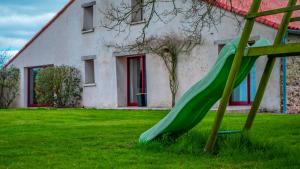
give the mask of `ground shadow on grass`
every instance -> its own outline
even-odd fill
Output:
[[[203,153],[203,148],[205,144],[207,135],[199,132],[189,132],[175,140],[171,139],[168,139],[167,136],[162,136],[159,140],[155,140],[151,142],[144,144],[137,144],[138,148],[144,151],[162,152],[163,151],[173,152],[177,154],[194,154],[198,155]]]
[[[285,146],[278,143],[268,142],[260,140],[250,137],[243,137],[239,134],[225,135],[219,136],[216,145],[215,152],[212,154],[207,154],[203,152],[208,136],[208,132],[202,132],[192,131],[173,141],[165,141],[165,139],[157,140],[147,144],[141,144],[137,146],[141,151],[154,152],[158,152],[167,151],[168,153],[183,154],[197,156],[201,155],[211,157],[217,157],[222,159],[226,161],[237,162],[242,162],[251,161],[260,162],[269,167],[273,166],[276,168],[282,168],[279,166],[288,166],[291,168],[296,168],[300,166],[300,153],[295,150]]]

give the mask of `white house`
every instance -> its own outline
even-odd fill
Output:
[[[123,42],[127,33],[122,33],[117,36],[117,32],[107,30],[100,25],[100,21],[103,15],[100,11],[108,6],[112,2],[117,4],[120,0],[111,1],[107,0],[70,0],[66,6],[39,32],[33,37],[7,65],[8,66],[14,65],[21,70],[20,94],[16,100],[15,107],[31,107],[38,106],[36,102],[34,91],[34,79],[37,72],[45,66],[54,65],[68,65],[77,67],[82,73],[83,81],[83,92],[82,105],[85,107],[108,108],[128,107],[137,105],[137,99],[136,94],[142,92],[147,93],[147,107],[152,108],[170,108],[171,104],[171,93],[169,87],[168,74],[161,58],[152,54],[142,53],[126,53],[118,52],[113,48],[108,46],[107,43],[114,43]],[[191,86],[196,82],[203,78],[213,65],[218,57],[218,51],[225,43],[237,37],[241,33],[237,31],[235,21],[229,17],[223,17],[221,23],[217,25],[217,29],[203,30],[203,43],[193,49],[189,56],[180,56],[178,66],[179,90],[177,96],[177,100]],[[253,100],[258,85],[266,62],[266,57],[261,57],[247,78],[233,94],[229,103],[230,107],[238,105],[249,106]],[[281,111],[282,102],[281,67],[281,63],[278,59],[262,103],[261,108],[271,111]],[[258,19],[251,36],[252,41],[261,38],[266,38],[273,42],[276,32],[276,28],[279,24],[271,18]],[[151,25],[148,30],[148,35],[161,35],[170,32],[179,32],[180,19],[175,19],[169,23],[165,24],[158,22]],[[130,25],[131,33],[127,39],[129,41],[135,38],[137,33],[144,23],[142,22],[143,18],[137,18],[136,22]],[[247,9],[240,9],[240,6],[235,6],[233,11],[237,13],[239,18],[242,19],[241,15],[245,14]],[[290,29],[300,29],[300,24],[290,26]],[[219,8],[227,9],[226,5],[220,1]],[[226,12],[226,15],[233,16],[232,12]],[[293,34],[293,39],[299,36]]]

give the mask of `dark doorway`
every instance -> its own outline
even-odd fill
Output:
[[[35,82],[38,72],[42,69],[48,67],[46,66],[38,66],[36,67],[32,67],[28,68],[28,107],[44,107],[47,105],[42,105],[38,104],[36,96],[35,88],[36,86]]]
[[[127,86],[128,106],[136,106],[138,105],[138,101],[137,96],[138,95],[142,93],[146,93],[146,85],[145,58],[144,56],[138,56],[136,57],[128,57],[127,60]]]

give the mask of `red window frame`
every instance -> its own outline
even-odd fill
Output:
[[[127,105],[130,106],[136,106],[139,104],[136,102],[130,102],[130,60],[136,59],[140,59],[140,62],[142,70],[141,75],[142,73],[141,77],[142,75],[141,79],[142,79],[141,83],[141,87],[142,91],[140,92],[145,93],[146,91],[146,83],[145,72],[146,74],[145,69],[145,57],[144,55],[140,55],[140,56],[127,57]]]
[[[30,107],[49,107],[49,105],[33,104],[30,103],[31,92],[30,91],[30,70],[36,68],[44,68],[54,66],[52,65],[40,65],[42,66],[37,66],[27,67],[27,106]]]
[[[251,101],[251,81],[250,72],[247,76],[247,101],[241,102],[243,101],[233,101],[232,95],[230,96],[229,105],[232,106],[243,106],[250,105],[254,102]],[[226,44],[219,44],[218,47],[218,52],[219,54],[222,49]],[[248,43],[251,47],[255,42],[255,40],[252,40],[248,41]]]
[[[247,77],[247,101],[233,101],[232,95],[231,95],[229,103],[229,105],[234,106],[247,106],[252,104],[251,97],[251,81],[250,74],[248,74]]]

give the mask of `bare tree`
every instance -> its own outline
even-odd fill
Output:
[[[218,0],[121,0],[121,2],[116,5],[110,4],[109,7],[100,11],[104,14],[104,18],[105,19],[101,20],[101,25],[109,30],[113,30],[119,33],[124,32],[130,32],[130,26],[135,19],[136,14],[137,15],[138,11],[142,11],[143,13],[141,22],[144,22],[139,35],[137,38],[137,41],[144,41],[146,37],[147,31],[150,25],[155,23],[160,22],[164,24],[168,23],[177,17],[181,18],[181,24],[180,28],[186,35],[189,39],[193,39],[194,41],[201,42],[201,34],[204,29],[218,28],[216,26],[221,22],[221,18],[225,16],[225,11],[220,9],[221,8],[216,7],[216,3],[218,3]],[[227,0],[228,6],[231,6],[231,0]],[[240,26],[240,21],[235,17],[235,18]],[[163,6],[167,8],[159,7]]]
[[[3,65],[4,67],[4,65],[8,59],[9,57],[8,52],[5,50],[1,51],[0,52],[0,69]]]
[[[191,50],[197,45],[193,41],[193,40],[179,36],[174,33],[170,33],[163,36],[157,37],[153,36],[142,41],[138,41],[133,44],[132,44],[125,46],[113,46],[121,50],[131,51],[135,51],[141,53],[150,53],[160,57],[163,61],[168,73],[169,77],[169,86],[172,97],[172,108],[175,104],[175,102],[177,91],[178,91],[179,83],[177,73],[178,58],[181,54],[185,54],[188,55]]]
[[[219,0],[120,0],[121,2],[116,5],[111,3],[107,8],[101,11],[105,17],[101,21],[101,25],[111,31],[116,31],[118,34],[126,32],[130,34],[131,25],[137,22],[143,23],[142,24],[140,31],[133,45],[125,41],[125,44],[113,44],[109,45],[126,51],[135,50],[142,51],[155,54],[161,57],[169,73],[169,80],[170,90],[172,94],[172,107],[175,103],[175,99],[179,84],[176,71],[177,67],[178,57],[180,53],[189,51],[196,45],[202,43],[202,33],[204,30],[217,29],[217,25],[221,23],[221,19],[225,16],[226,12],[218,7],[216,3],[219,3]],[[153,35],[148,35],[147,31],[152,24],[159,22],[166,24],[174,20],[175,18],[179,18],[181,24],[179,28],[182,34],[164,35],[161,37],[153,37]],[[237,21],[237,26],[239,29],[241,22],[235,14],[233,19]],[[228,6],[232,6],[231,0],[227,0]]]

